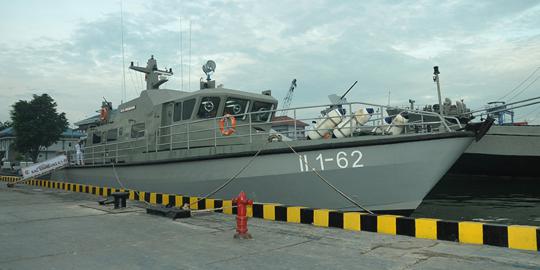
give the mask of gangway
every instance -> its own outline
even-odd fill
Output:
[[[22,180],[26,180],[31,178],[35,178],[40,176],[48,174],[56,170],[61,169],[65,167],[69,164],[68,159],[66,155],[60,155],[53,158],[28,166],[24,168],[21,168]]]

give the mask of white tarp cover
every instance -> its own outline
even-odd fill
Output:
[[[46,174],[57,169],[64,167],[68,165],[68,160],[65,155],[61,155],[42,162],[23,168],[22,169],[22,178],[25,179],[36,177],[40,175]]]

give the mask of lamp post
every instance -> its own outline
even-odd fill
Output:
[[[442,101],[440,87],[439,74],[440,74],[438,66],[435,66],[433,67],[434,71],[433,79],[437,86],[438,97],[439,109],[439,114],[444,115],[442,105]]]

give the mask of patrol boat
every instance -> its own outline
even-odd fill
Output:
[[[159,88],[173,74],[171,70],[158,70],[156,61],[152,56],[145,67],[134,66],[132,61],[130,68],[145,73],[147,87],[138,97],[122,104],[115,110],[110,102],[103,102],[99,115],[77,123],[86,133],[84,165],[73,165],[52,173],[52,179],[94,185],[120,188],[122,183],[128,189],[203,197],[230,179],[230,183],[213,195],[214,198],[229,199],[242,190],[255,201],[266,203],[279,203],[317,208],[359,210],[360,206],[374,212],[408,213],[417,208],[425,196],[471,143],[475,137],[474,131],[452,131],[438,114],[431,112],[414,111],[420,114],[439,118],[439,128],[426,129],[421,125],[413,135],[402,132],[407,125],[406,112],[389,125],[384,122],[383,113],[385,106],[359,102],[346,102],[345,98],[338,103],[287,109],[287,114],[293,118],[275,118],[278,103],[269,90],[255,93],[224,88],[211,79],[217,65],[210,60],[202,67],[207,76],[206,80],[201,79],[200,90],[189,92]],[[271,127],[282,124],[293,126],[292,131],[278,133]],[[306,131],[303,126],[296,123],[316,121],[315,125]]]

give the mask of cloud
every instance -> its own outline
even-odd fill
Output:
[[[143,85],[141,74],[126,69],[130,61],[144,65],[151,54],[156,56],[159,66],[173,68],[175,75],[162,87],[178,89],[191,87],[197,89],[199,78],[203,76],[200,67],[208,58],[217,61],[216,80],[227,87],[257,92],[268,89],[280,100],[284,97],[292,79],[299,80],[292,106],[308,105],[327,102],[327,95],[345,91],[354,81],[359,80],[348,99],[386,104],[390,91],[392,104],[406,103],[409,98],[416,99],[419,104],[436,102],[435,88],[431,78],[432,66],[439,64],[444,95],[456,99],[464,98],[469,107],[478,107],[505,94],[531,70],[540,65],[540,29],[540,5],[535,1],[447,1],[443,2],[427,1],[404,2],[382,1],[278,1],[256,2],[236,0],[232,1],[130,1],[124,3],[124,28],[125,56],[122,60],[120,14],[117,6],[76,22],[67,38],[48,35],[37,36],[30,42],[19,43],[6,40],[0,42],[0,99],[0,120],[9,118],[9,105],[19,99],[29,99],[33,93],[50,92],[72,123],[95,112],[103,96],[117,104],[122,100],[123,64],[126,72],[126,95],[128,99],[137,96]],[[534,95],[537,85],[523,93],[523,97]],[[179,34],[182,33],[182,54]],[[189,35],[191,21],[191,51]]]

